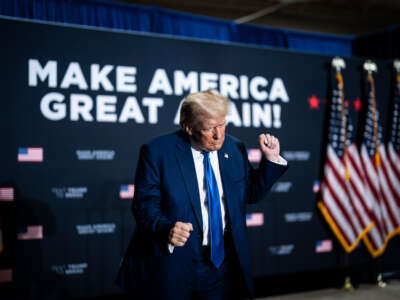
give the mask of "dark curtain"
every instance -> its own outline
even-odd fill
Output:
[[[318,34],[309,33],[278,29],[246,24],[238,24],[234,22],[188,14],[159,8],[152,6],[143,6],[100,0],[6,0],[0,2],[0,15],[30,19],[101,27],[124,30],[165,34],[177,36],[229,42],[234,42],[287,49],[311,53],[343,56],[348,57],[353,55],[360,56],[370,56],[384,58],[399,57],[400,31],[399,27],[375,34],[359,37],[352,37]]]

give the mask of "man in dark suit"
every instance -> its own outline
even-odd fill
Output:
[[[253,169],[247,158],[245,145],[235,138],[225,134],[225,119],[230,101],[212,90],[191,94],[185,98],[181,106],[180,119],[181,131],[159,137],[142,146],[135,178],[135,193],[132,208],[136,221],[136,230],[123,261],[117,279],[119,285],[132,293],[135,299],[212,300],[242,299],[253,296],[249,246],[246,228],[245,203],[254,203],[264,198],[273,184],[287,170],[287,163],[280,155],[279,140],[268,134],[260,134],[259,145],[263,155],[258,169]]]

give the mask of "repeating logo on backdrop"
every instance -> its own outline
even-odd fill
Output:
[[[83,199],[89,188],[85,187],[55,187],[50,190],[56,195],[57,198],[62,199]]]
[[[51,266],[51,270],[57,274],[60,275],[80,275],[85,273],[88,267],[88,263],[84,262],[85,263],[67,264],[55,265]]]
[[[310,151],[284,151],[283,150],[282,155],[286,160],[291,161],[307,161],[309,160],[311,155]]]
[[[309,222],[312,220],[313,212],[298,212],[296,213],[286,213],[284,214],[284,218],[286,223],[308,222]]]
[[[271,191],[277,193],[288,193],[292,186],[292,182],[286,181],[278,181],[272,186]]]
[[[271,246],[268,248],[271,254],[274,255],[282,256],[285,255],[290,255],[293,251],[295,247],[294,244],[284,244],[286,245],[281,245]]]
[[[113,160],[115,156],[115,151],[113,150],[76,150],[76,153],[78,160],[102,160],[100,161],[109,160]]]
[[[76,225],[76,228],[78,235],[85,235],[104,234],[110,234],[115,233],[116,225],[115,223],[99,223],[97,224],[90,224]]]

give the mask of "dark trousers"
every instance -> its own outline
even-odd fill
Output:
[[[182,272],[180,278],[169,277],[167,273],[158,274],[157,278],[153,286],[145,285],[141,287],[136,287],[131,292],[134,300],[201,300],[243,300],[247,294],[247,289],[244,277],[242,273],[230,233],[225,235],[225,259],[221,266],[217,269],[210,261],[210,253],[209,248],[202,247],[191,252],[190,257],[186,257],[182,258],[179,268]],[[174,253],[174,255],[179,255],[179,253]],[[174,263],[180,263],[175,260]],[[174,250],[179,252],[179,249]]]
[[[202,248],[201,253],[197,259],[194,259],[193,270],[189,291],[188,300],[235,300],[244,299],[245,290],[244,285],[244,279],[239,267],[238,261],[230,235],[230,233],[225,233],[225,259],[221,266],[217,269],[210,261],[210,251],[209,247]]]

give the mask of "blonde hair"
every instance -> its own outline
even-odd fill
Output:
[[[181,106],[180,115],[180,125],[182,128],[187,125],[194,127],[202,120],[209,118],[225,116],[227,115],[229,103],[229,99],[223,96],[219,95],[216,91],[212,90],[207,90],[190,94],[184,99]]]

